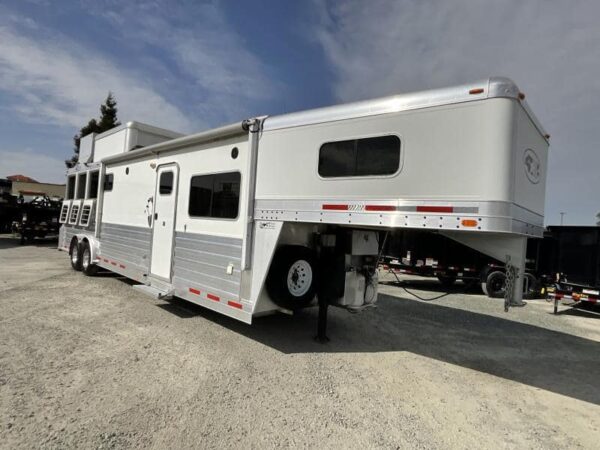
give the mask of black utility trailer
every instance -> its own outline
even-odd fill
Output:
[[[37,197],[29,202],[22,201],[19,203],[20,209],[20,220],[16,222],[15,232],[19,235],[21,244],[23,244],[27,241],[32,241],[37,237],[42,238],[50,236],[58,236],[60,224],[59,219],[61,204],[61,200],[53,200],[45,196],[43,197]]]
[[[402,230],[392,231],[387,238],[382,261],[384,269],[404,273],[428,277],[437,277],[444,287],[449,287],[459,280],[469,287],[480,286],[484,293],[490,297],[499,298],[504,297],[506,279],[504,263],[466,246],[438,233],[422,230]],[[535,258],[538,252],[539,239],[530,239],[528,243],[526,269],[524,281],[524,298],[530,298],[539,295],[540,284],[536,275],[535,264]]]
[[[549,299],[554,301],[554,313],[558,312],[558,305],[561,300],[569,300],[573,302],[571,306],[584,302],[588,304],[595,304],[600,301],[600,226],[550,226],[547,230],[537,259],[540,272],[545,274],[547,281],[547,295]]]

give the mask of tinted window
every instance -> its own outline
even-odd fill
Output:
[[[159,194],[164,195],[170,195],[173,189],[173,185],[174,175],[172,171],[162,172],[160,176],[159,187]]]
[[[66,199],[69,200],[74,198],[75,188],[75,177],[74,175],[68,177],[67,188]]]
[[[319,174],[324,177],[341,177],[383,175],[392,175],[398,170],[400,162],[400,139],[396,136],[382,136],[380,137],[366,138],[326,143],[321,146],[319,156]]]
[[[103,189],[105,192],[110,191],[113,189],[113,182],[114,178],[112,173],[108,174],[105,174],[104,179],[104,184]]]
[[[98,187],[99,183],[99,173],[100,172],[96,171],[90,174],[90,182],[89,199],[93,199],[97,198]]]
[[[84,173],[79,175],[79,179],[77,189],[77,199],[84,199],[85,197],[86,181],[87,179],[87,175],[88,174]]]
[[[190,201],[188,211],[190,216],[201,217],[208,217],[232,219],[237,218],[239,207],[239,197],[241,176],[239,172],[231,172],[233,173],[215,174],[196,176],[192,177],[190,189]]]

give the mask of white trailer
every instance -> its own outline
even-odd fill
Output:
[[[83,138],[79,164],[67,173],[67,195],[62,207],[60,247],[70,253],[73,267],[92,276],[100,266],[139,282],[137,288],[158,297],[179,297],[250,324],[254,316],[306,307],[317,297],[335,305],[358,310],[374,303],[377,296],[377,262],[385,231],[397,227],[424,229],[441,233],[509,264],[511,301],[519,305],[527,237],[542,237],[546,170],[549,138],[525,102],[524,96],[510,79],[497,77],[466,85],[395,96],[271,117],[256,117],[235,124],[187,136],[133,122],[99,135]]]

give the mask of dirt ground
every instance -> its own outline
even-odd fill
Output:
[[[502,301],[460,291],[430,302],[420,301],[398,286],[382,283],[379,307],[356,315],[335,308],[330,313],[329,344],[315,343],[316,309],[309,309],[294,317],[279,315],[258,319],[250,327],[182,301],[155,301],[132,289],[123,279],[108,275],[88,278],[70,269],[67,255],[44,243],[22,247],[6,237],[0,239],[0,447],[5,448],[190,448],[266,448],[294,446],[328,448],[597,448],[600,436],[600,316],[592,311],[566,309],[558,316],[551,315],[552,305],[543,301],[530,301],[527,307],[503,313]],[[408,290],[429,298],[438,294],[436,281],[412,281]]]

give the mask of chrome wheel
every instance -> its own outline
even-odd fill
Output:
[[[295,297],[300,297],[307,293],[310,288],[311,288],[313,276],[312,269],[308,261],[304,260],[297,260],[289,269],[287,277],[287,286],[290,293]]]
[[[74,245],[72,248],[71,253],[71,260],[74,265],[77,265],[79,261],[79,250],[78,245]]]
[[[87,271],[90,265],[91,257],[90,250],[88,246],[85,246],[82,257],[82,266],[85,271]]]

